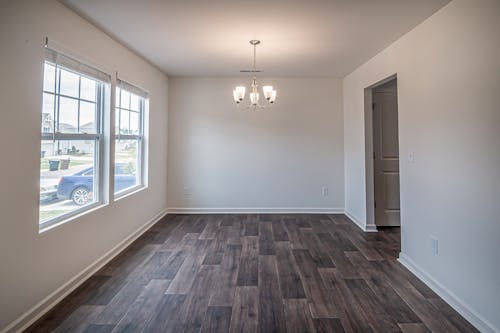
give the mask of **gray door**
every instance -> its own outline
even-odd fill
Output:
[[[382,86],[373,89],[373,128],[374,168],[375,212],[375,224],[378,226],[400,226],[400,220],[399,150],[398,139],[398,113],[396,80]]]

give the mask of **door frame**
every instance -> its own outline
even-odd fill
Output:
[[[373,138],[373,89],[397,78],[397,72],[369,86],[364,89],[364,122],[365,130],[364,128],[365,140],[365,175],[366,211],[366,225],[365,230],[368,232],[377,232],[377,227],[375,223],[375,209],[374,204],[375,200],[374,185]],[[401,148],[399,145],[399,155],[401,159]],[[398,104],[398,123],[399,121],[399,103]],[[398,101],[399,101],[399,89],[397,89]],[[398,130],[398,141],[400,141],[399,134]],[[400,194],[401,192],[401,182],[400,184]]]

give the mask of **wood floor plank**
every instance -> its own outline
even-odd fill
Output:
[[[242,286],[236,288],[235,299],[232,307],[232,311],[230,327],[230,332],[239,333],[252,333],[257,331],[258,325],[259,297],[259,288],[256,286]]]
[[[293,249],[307,249],[307,245],[304,240],[301,233],[299,228],[295,222],[295,220],[289,220],[291,219],[284,221],[284,227],[287,231],[292,248]]]
[[[328,292],[325,287],[314,260],[308,250],[293,250],[293,254],[299,270],[305,293],[310,304],[311,311],[313,318],[338,318],[339,313],[329,296]]]
[[[272,231],[272,227],[271,223],[267,222],[259,222],[259,251],[260,255],[273,255],[275,254],[275,250],[274,239]]]
[[[241,255],[242,247],[241,245],[236,245],[228,244],[218,271],[217,281],[213,296],[211,297],[209,305],[214,306],[231,306],[234,299],[234,294],[237,282],[238,270]]]
[[[291,333],[314,332],[316,329],[310,314],[308,302],[306,299],[285,299],[284,302],[285,315],[287,332]]]
[[[399,325],[403,333],[428,333],[430,332],[426,326],[422,323],[404,323]]]
[[[346,255],[348,253],[343,250],[335,243],[335,239],[328,233],[323,233],[318,235],[318,237],[322,242],[324,244],[338,271],[344,278],[360,278],[358,270],[351,262]]]
[[[258,262],[259,250],[258,248],[259,240],[257,236],[244,236],[242,242],[242,250],[237,279],[237,286],[258,286]]]
[[[94,275],[86,281],[78,288],[74,291],[62,302],[58,304],[46,314],[26,330],[26,332],[50,332],[54,330],[86,301],[92,291],[100,288],[104,283],[110,279],[110,276]]]
[[[114,325],[118,323],[122,317],[126,314],[130,306],[143,290],[144,286],[143,282],[133,281],[129,281],[115,296],[108,304],[103,307],[103,310],[99,314],[96,319],[93,320],[92,323],[101,325],[106,324],[110,324]]]
[[[92,324],[87,326],[83,333],[110,333],[114,329],[114,325],[109,325],[103,324],[105,325],[97,324]]]
[[[229,331],[230,324],[231,320],[231,316],[232,308],[224,306],[209,306],[207,310],[206,316],[201,329],[201,333],[225,333]]]
[[[291,246],[289,242],[276,242],[276,253],[277,265],[279,277],[279,281],[283,298],[285,299],[300,298],[306,298],[306,297],[302,283],[295,260],[293,256]]]
[[[57,333],[68,332],[80,333],[84,331],[94,321],[95,317],[100,314],[104,307],[100,305],[82,305],[75,310],[69,317],[56,328],[53,332]]]
[[[244,225],[244,231],[243,235],[246,236],[259,236],[259,224],[256,216],[249,215],[247,221],[246,219],[243,225]]]
[[[150,333],[159,332],[177,332],[176,329],[181,326],[180,317],[178,314],[182,307],[187,296],[179,294],[165,294],[157,307],[156,307],[154,316],[152,318],[148,323],[143,332],[152,332]]]
[[[153,272],[151,278],[154,279],[161,279],[172,280],[176,275],[183,263],[188,254],[186,250],[181,249],[176,251],[171,252],[169,256],[166,259],[162,258],[160,262],[156,265],[156,269]]]
[[[347,286],[344,279],[341,276],[336,269],[325,268],[319,270],[321,277],[324,282],[327,289],[329,290],[333,300],[337,305],[340,312],[337,317],[341,320],[342,325],[346,332],[374,332],[373,328],[368,325],[369,321],[361,306]]]
[[[323,232],[327,231],[331,237],[327,240],[330,242],[331,246],[337,249],[344,251],[357,251],[357,249],[351,241],[340,233],[335,226],[335,224],[330,220],[322,220],[321,222],[324,228]]]
[[[463,333],[470,332],[474,332],[476,329],[468,322],[461,316],[449,305],[440,298],[428,298],[427,300],[437,309],[439,313],[443,313],[444,316],[450,321],[453,326]]]
[[[360,305],[370,323],[370,325],[377,332],[383,333],[387,332],[399,332],[401,331],[394,320],[386,312],[383,306],[377,300],[377,298],[373,292],[368,286],[366,282],[362,279],[346,279],[345,283]]]
[[[276,259],[274,255],[260,255],[259,260],[259,316],[258,320],[260,332],[282,332],[286,331],[285,321],[282,297],[279,286]]]
[[[301,229],[302,234],[308,250],[312,257],[315,263],[318,268],[331,268],[336,267],[328,254],[327,248],[325,246],[320,240],[316,234],[310,229]]]
[[[289,241],[289,238],[286,230],[284,227],[282,220],[278,215],[271,223],[272,227],[274,241]]]
[[[374,269],[372,263],[368,261],[358,252],[349,252],[347,255],[351,262],[359,268],[360,275],[364,278],[369,287],[373,290],[377,297],[384,306],[385,311],[391,315],[397,323],[419,323],[421,322],[417,315],[415,314],[403,300],[394,290],[391,285],[378,270]]]
[[[385,273],[387,277],[392,276],[392,285],[395,290],[400,296],[409,306],[412,310],[431,331],[438,332],[460,332],[449,321],[446,316],[440,313],[410,282],[399,275],[393,275],[394,271],[387,263],[379,262],[374,264],[379,269]]]
[[[212,219],[208,221],[204,229],[201,233],[199,239],[215,239],[220,223],[221,220],[219,219],[212,218]]]
[[[195,278],[197,273],[201,266],[204,260],[206,253],[206,251],[209,247],[212,241],[213,240],[199,240],[197,244],[192,251],[186,258],[183,262],[177,273],[173,279],[166,293],[173,294],[187,294]]]
[[[174,332],[199,332],[203,323],[210,300],[212,296],[212,291],[214,291],[216,277],[220,267],[214,266],[202,266],[197,273],[191,289],[188,294],[187,297],[178,313],[179,318]]]
[[[112,333],[127,332],[137,332],[142,330],[147,324],[156,311],[157,307],[161,300],[170,283],[170,280],[151,280],[149,284],[145,286],[142,292],[129,307],[127,312],[120,320],[113,330]]]
[[[319,333],[344,333],[345,331],[343,327],[340,319],[336,318],[320,318],[316,319],[313,319],[315,327],[316,332]]]

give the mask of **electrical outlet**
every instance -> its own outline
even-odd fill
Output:
[[[432,252],[434,255],[438,255],[439,251],[439,243],[438,239],[434,236],[431,236],[431,248]]]
[[[326,197],[329,195],[329,191],[328,187],[324,186],[323,188],[322,186],[322,194],[325,198]]]
[[[408,155],[408,162],[411,163],[415,163],[415,152],[409,152]]]
[[[189,186],[185,186],[183,189],[184,195],[186,197],[190,197],[192,195],[191,188]]]

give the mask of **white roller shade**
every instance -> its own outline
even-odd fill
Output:
[[[146,91],[119,78],[117,72],[117,86],[120,88],[146,99],[150,96],[149,95]]]
[[[111,76],[108,74],[102,71],[84,63],[76,59],[73,55],[68,55],[54,47],[54,43],[49,43],[47,38],[45,50],[45,58],[46,60],[64,68],[75,71],[82,74],[93,78],[106,83],[111,83]]]

